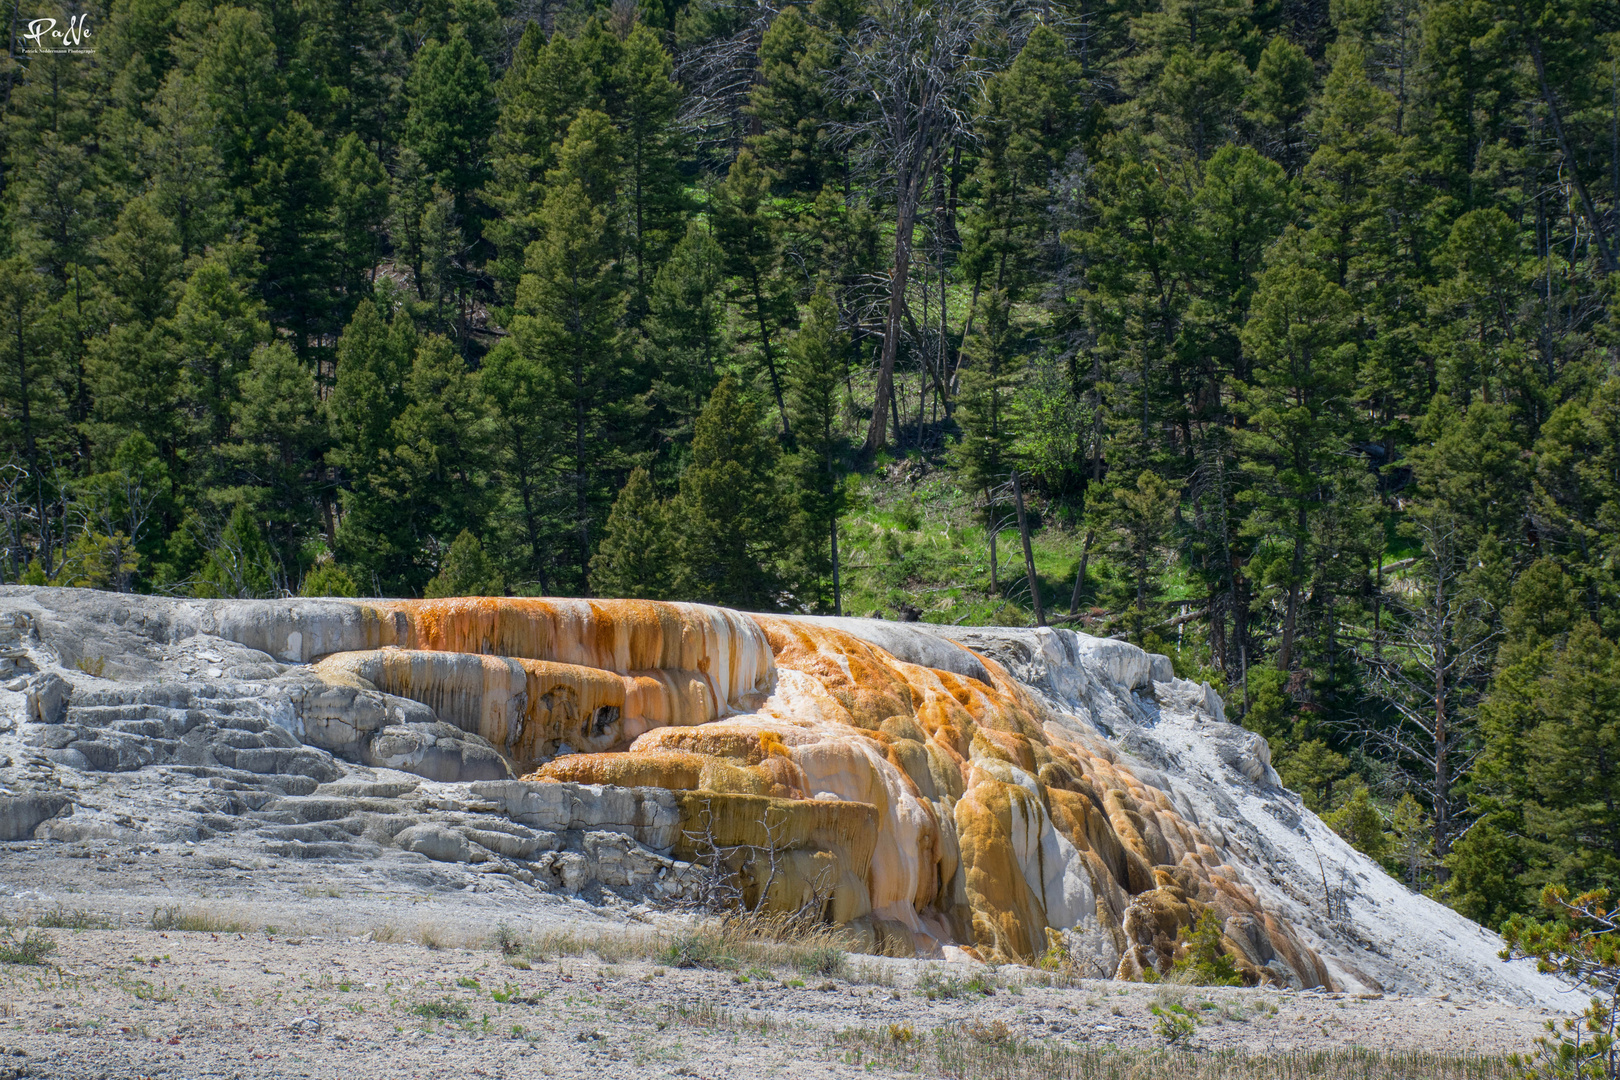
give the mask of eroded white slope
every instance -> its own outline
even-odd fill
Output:
[[[1028,629],[961,628],[840,618],[838,626],[911,662],[947,667],[939,639],[955,641],[996,660],[1043,696],[1056,714],[1054,723],[1075,733],[1099,733],[1128,757],[1138,777],[1165,790],[1183,813],[1225,844],[1244,880],[1271,909],[1291,922],[1347,989],[1410,994],[1454,993],[1561,1009],[1579,1007],[1579,996],[1526,961],[1501,961],[1502,939],[1443,905],[1409,890],[1338,836],[1277,780],[1264,739],[1226,722],[1220,698],[1207,687],[1174,678],[1167,658],[1150,655],[1130,644],[1053,628]]]

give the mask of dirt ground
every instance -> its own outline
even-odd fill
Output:
[[[1163,1016],[1196,1016],[1185,1045],[1266,1052],[1358,1046],[1379,1049],[1498,1053],[1524,1048],[1540,1029],[1543,1017],[1482,1002],[1249,990],[1152,987],[1089,981],[1069,988],[1041,986],[1038,971],[950,964],[851,957],[843,973],[831,979],[786,968],[727,971],[672,968],[647,959],[607,964],[594,957],[536,956],[524,970],[495,948],[449,948],[286,933],[48,929],[57,946],[45,966],[0,965],[0,1078],[249,1077],[843,1077],[885,1075],[850,1052],[840,1032],[964,1030],[1047,1045],[1164,1047]],[[454,911],[444,906],[422,922],[455,932]],[[546,924],[530,920],[514,928],[527,935],[545,934]],[[966,987],[976,973],[984,987]]]
[[[0,964],[0,1079],[401,1078],[811,1078],[900,1075],[872,1059],[871,1047],[899,1038],[919,1047],[937,1032],[1032,1048],[1165,1048],[1178,1027],[1177,1048],[1272,1053],[1354,1047],[1449,1054],[1499,1054],[1527,1048],[1547,1017],[1539,1011],[1473,1000],[1153,986],[1092,981],[1062,988],[1034,969],[838,955],[831,976],[748,960],[724,970],[675,967],[659,950],[691,933],[690,922],[602,891],[575,898],[536,890],[505,875],[397,859],[355,863],[247,858],[186,846],[96,842],[77,845],[32,842],[0,845],[0,925],[31,923],[56,946],[41,965]],[[154,915],[164,926],[209,926],[210,930],[152,930]],[[494,947],[503,934],[516,956]]]

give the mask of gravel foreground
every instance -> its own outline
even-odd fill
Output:
[[[938,1030],[1047,1047],[1165,1048],[1162,1015],[1199,1017],[1184,1043],[1201,1050],[1240,1049],[1261,1053],[1358,1047],[1494,1055],[1526,1048],[1544,1018],[1489,1003],[1425,998],[1356,998],[1337,994],[1144,986],[1092,981],[1066,988],[1041,986],[1042,973],[1026,969],[851,957],[840,976],[827,978],[783,968],[728,971],[672,968],[647,959],[608,964],[595,957],[509,958],[496,949],[429,948],[420,944],[249,932],[49,929],[58,947],[44,966],[0,965],[0,1078],[248,1077],[847,1077],[897,1074],[860,1051],[874,1040],[926,1038]],[[967,987],[976,974],[990,993]]]
[[[477,874],[452,866],[213,857],[186,845],[128,845],[107,841],[75,845],[34,842],[0,845],[0,927],[0,941],[45,934],[55,946],[39,966],[0,962],[0,1079],[259,1078],[600,1077],[806,1078],[913,1075],[1005,1080],[1044,1077],[1390,1077],[1459,1080],[1508,1075],[1500,1069],[1446,1071],[1418,1061],[1380,1070],[1190,1072],[1164,1061],[1150,1071],[1099,1071],[1051,1056],[1119,1048],[1125,1054],[1169,1048],[1166,1026],[1182,1028],[1174,1046],[1205,1062],[1222,1050],[1266,1054],[1349,1049],[1449,1055],[1499,1055],[1528,1048],[1550,1013],[1477,1000],[1151,986],[1090,980],[1063,987],[1036,969],[833,954],[808,967],[783,951],[741,952],[724,968],[677,967],[670,946],[692,941],[693,922],[601,890],[574,898],[536,890],[501,874]],[[954,1039],[951,1061],[921,1052]],[[716,956],[699,950],[686,958],[713,964]]]

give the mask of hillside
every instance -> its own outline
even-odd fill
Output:
[[[697,603],[786,618],[871,615],[954,626],[1065,627],[1167,656],[1177,677],[1211,687],[1311,813],[1406,887],[1490,928],[1542,914],[1542,890],[1620,888],[1620,111],[1617,7],[1594,0],[1062,0],[436,0],[76,0],[11,22],[0,96],[0,582],[174,600],[561,598]]]

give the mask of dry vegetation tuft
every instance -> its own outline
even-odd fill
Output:
[[[1254,1055],[1239,1051],[1129,1050],[1038,1045],[1015,1037],[1002,1022],[988,1024],[970,1024],[959,1030],[939,1030],[927,1035],[912,1032],[908,1024],[879,1029],[847,1030],[836,1035],[831,1049],[847,1064],[968,1080],[1418,1080],[1507,1080],[1518,1075],[1502,1057],[1457,1057],[1415,1052],[1393,1053],[1360,1049]]]
[[[483,944],[511,958],[542,962],[560,957],[594,957],[609,965],[644,959],[677,968],[699,968],[732,971],[755,969],[792,969],[809,976],[850,978],[869,973],[875,981],[893,981],[887,970],[867,965],[852,968],[848,954],[855,943],[841,930],[827,925],[762,914],[737,914],[713,919],[676,932],[606,930],[588,933],[576,930],[549,931],[531,937],[504,923]],[[384,940],[374,931],[372,940]]]
[[[227,918],[214,912],[195,908],[187,909],[176,904],[154,910],[149,924],[153,931],[170,932],[245,933],[251,929],[247,924]]]

